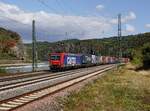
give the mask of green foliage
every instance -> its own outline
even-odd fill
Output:
[[[142,53],[143,59],[142,60],[144,68],[145,67],[149,67],[150,69],[150,43],[145,44],[142,48]]]
[[[48,54],[49,54],[51,50],[50,49],[51,43],[45,42],[39,42],[38,41],[37,46],[38,60],[43,61],[47,61],[48,59]],[[26,45],[26,49],[27,53],[29,59],[32,60],[32,44],[24,44]]]
[[[16,41],[17,43],[20,39],[20,36],[15,32],[8,30],[5,29],[0,27],[0,40],[8,40],[12,39]]]
[[[5,69],[0,67],[0,73],[6,73],[6,70]]]
[[[132,56],[133,58],[132,63],[137,66],[139,66],[137,67],[144,65],[142,63],[142,59],[143,57],[141,51],[141,49],[136,49],[138,50],[132,50]]]
[[[0,60],[13,60],[17,59],[16,55],[9,53],[11,54],[5,53],[0,53]]]
[[[150,43],[147,43],[145,44],[139,48],[135,50],[132,51],[132,54],[133,58],[132,63],[133,63],[139,67],[148,68],[150,68]]]
[[[112,38],[94,39],[81,40],[73,39],[60,41],[52,43],[48,42],[39,42],[37,43],[38,55],[38,59],[41,60],[47,60],[48,58],[48,54],[51,52],[60,52],[79,53],[84,53],[89,54],[94,52],[97,55],[103,55],[118,56],[119,52],[119,48],[118,39],[117,37],[110,37]],[[143,46],[145,44],[150,42],[150,33],[146,33],[142,34],[125,36],[122,37],[121,45],[123,56],[124,57],[128,57],[132,59],[130,60],[134,59],[135,64],[140,63],[139,57],[137,55],[135,58],[136,53],[140,54],[138,51],[142,45]],[[32,45],[30,44],[26,44],[27,48],[27,51],[30,58],[32,57]]]

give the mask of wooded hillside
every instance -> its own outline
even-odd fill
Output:
[[[79,53],[84,53],[88,54],[93,53],[97,55],[105,55],[116,56],[118,55],[119,47],[120,47],[119,45],[118,38],[116,37],[112,37],[108,38],[98,39],[80,40],[77,39],[65,40],[52,43],[48,42],[39,42],[37,43],[38,55],[39,60],[47,60],[48,58],[48,54],[51,52],[62,52]],[[123,56],[124,57],[128,57],[132,58],[133,52],[137,49],[138,49],[144,45],[144,44],[149,43],[150,43],[150,33],[145,33],[143,34],[134,35],[124,36],[122,38],[121,45]],[[31,44],[26,44],[28,53],[28,55],[31,55]]]

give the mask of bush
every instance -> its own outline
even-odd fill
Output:
[[[132,63],[138,67],[144,66],[143,65],[142,61],[143,55],[142,57],[141,49],[136,49],[138,50],[133,50],[132,53],[133,58]]]
[[[143,64],[143,67],[150,68],[150,43],[146,44],[145,44],[142,49],[142,54],[143,58],[142,60]]]
[[[0,73],[6,73],[6,70],[0,67]]]
[[[13,54],[5,53],[0,53],[0,60],[6,60],[4,59],[8,60],[12,60],[10,59],[15,60],[18,58]]]

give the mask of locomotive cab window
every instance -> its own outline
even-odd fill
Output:
[[[58,55],[53,55],[49,58],[52,60],[60,60],[60,56]]]

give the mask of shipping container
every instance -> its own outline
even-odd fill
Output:
[[[100,64],[100,56],[96,56],[96,65]]]
[[[99,59],[100,64],[103,64],[103,56],[100,56]]]
[[[108,56],[107,59],[107,63],[110,64],[111,64],[111,57]]]
[[[82,55],[78,54],[66,54],[68,53],[64,54],[64,64],[65,68],[67,66],[75,66],[83,64],[82,63]]]
[[[91,65],[92,63],[92,56],[88,54],[85,55],[85,53],[82,57],[82,64],[87,64]]]
[[[92,55],[92,63],[95,64],[96,64],[96,56],[94,55]]]

